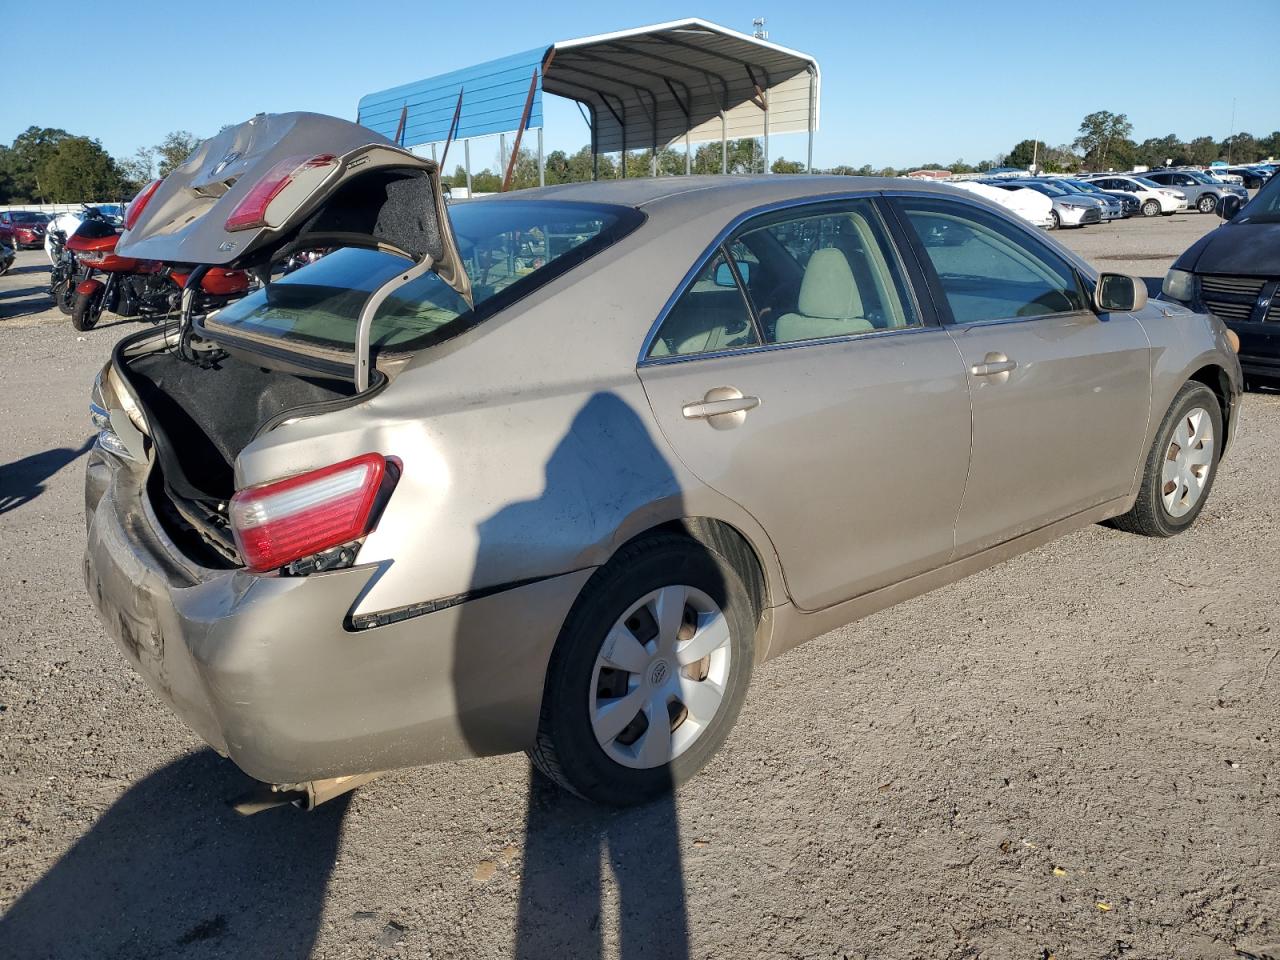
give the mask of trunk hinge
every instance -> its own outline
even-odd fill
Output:
[[[355,345],[354,382],[357,393],[362,393],[369,388],[371,360],[371,329],[375,314],[387,297],[400,287],[431,271],[435,260],[429,255],[425,255],[423,259],[392,278],[374,291],[364,304],[359,317]]]

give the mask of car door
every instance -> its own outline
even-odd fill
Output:
[[[999,213],[966,200],[914,194],[894,199],[902,219],[912,230],[950,331],[967,367],[973,406],[972,464],[956,530],[957,557],[967,555],[1128,493],[1142,455],[1149,411],[1151,355],[1148,339],[1135,316],[1092,312],[1087,290],[1069,261],[1036,236]]]
[[[655,329],[638,369],[655,417],[675,453],[697,477],[750,512],[768,533],[780,559],[791,598],[802,609],[819,609],[945,563],[953,552],[953,531],[969,461],[969,399],[965,373],[954,343],[916,298],[881,208],[866,198],[788,208],[751,218],[702,260]]]

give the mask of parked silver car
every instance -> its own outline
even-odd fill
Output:
[[[85,579],[105,625],[152,687],[205,740],[256,778],[313,803],[380,770],[524,749],[552,780],[609,805],[641,802],[702,767],[731,729],[755,665],[829,630],[1100,520],[1155,537],[1184,531],[1200,513],[1235,425],[1242,376],[1226,329],[1214,318],[1147,299],[1141,281],[1092,268],[995,205],[941,185],[848,177],[670,178],[556,186],[443,207],[433,163],[389,146],[304,136],[302,122],[278,149],[259,142],[225,193],[162,187],[118,249],[162,251],[168,242],[255,269],[301,244],[342,241],[344,247],[210,316],[122,339],[94,388],[92,414],[101,434],[87,466]],[[199,224],[182,215],[183,202],[202,205]],[[216,166],[225,142],[196,163]]]
[[[1163,187],[1175,189],[1184,194],[1189,205],[1202,213],[1214,213],[1219,198],[1228,195],[1234,195],[1247,202],[1249,196],[1245,187],[1226,183],[1208,176],[1198,169],[1188,168],[1182,169],[1171,169],[1150,171],[1142,174],[1143,178],[1154,182]]]

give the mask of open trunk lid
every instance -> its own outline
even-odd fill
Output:
[[[157,187],[120,240],[116,251],[123,256],[174,263],[254,268],[299,249],[350,246],[378,249],[424,264],[470,302],[470,283],[452,236],[436,163],[397,147],[377,133],[349,121],[313,113],[260,114],[205,141]]]

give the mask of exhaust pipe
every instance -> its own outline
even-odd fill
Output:
[[[248,816],[270,809],[291,804],[305,811],[311,811],[320,805],[383,776],[383,771],[336,777],[291,784],[274,784],[260,783],[251,791],[231,803],[232,807],[241,815]]]

